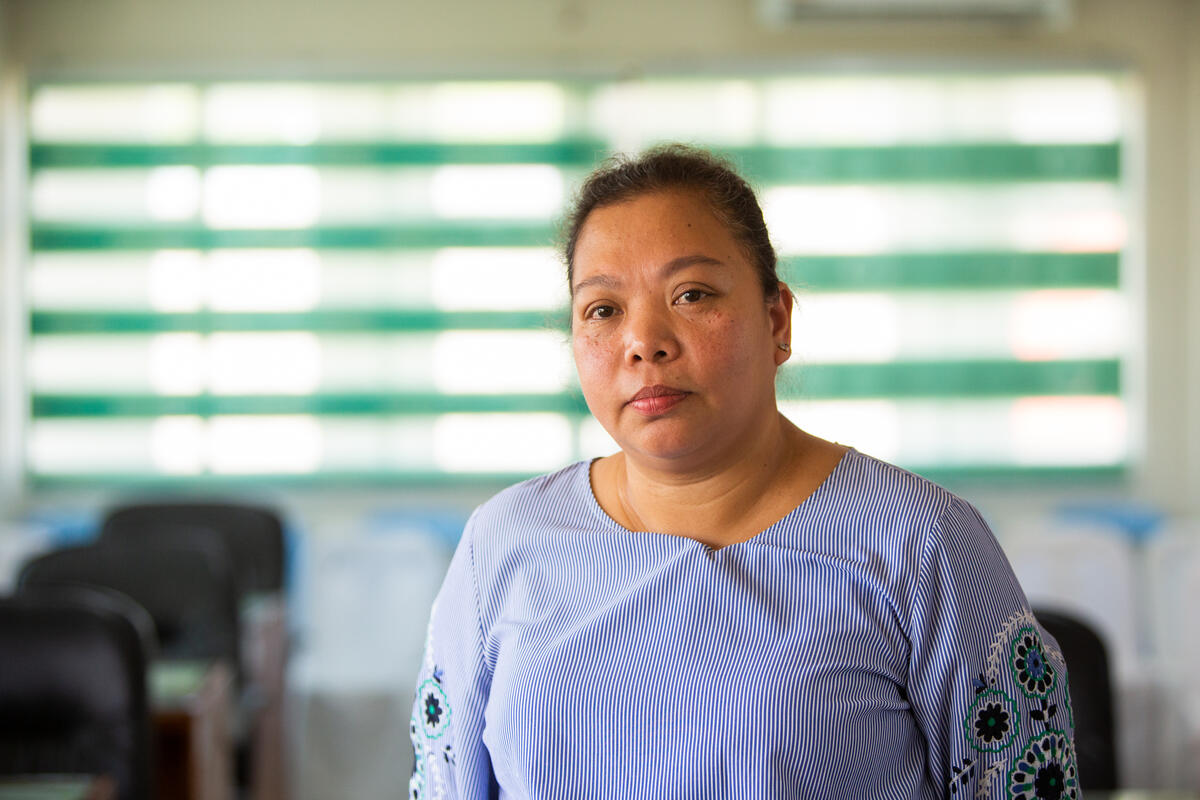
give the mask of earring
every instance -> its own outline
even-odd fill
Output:
[[[778,343],[777,346],[781,351],[786,352],[790,352],[791,349],[789,344],[785,343]]]

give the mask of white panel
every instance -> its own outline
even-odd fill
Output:
[[[1109,252],[1123,248],[1128,234],[1119,187],[1106,183],[1047,183],[874,186],[784,186],[768,189],[760,194],[766,220],[779,254],[867,254],[891,251],[996,250],[1080,252]]]
[[[31,175],[30,213],[35,221],[58,222],[130,222],[149,221],[151,217],[148,201],[151,170],[139,169],[40,169]]]
[[[155,419],[152,424],[151,435],[152,456],[156,470],[163,473],[177,475],[198,475],[205,469],[208,443],[208,428],[205,420],[197,416],[166,416]]]
[[[437,418],[434,428],[436,462],[442,470],[468,472],[541,472],[562,466],[570,460],[572,453],[572,431],[567,419],[559,414],[540,413],[513,414],[448,414]]]
[[[101,338],[83,335],[64,335],[31,337],[27,353],[29,387],[34,393],[107,392],[119,393],[153,391],[147,366],[151,361],[151,341],[150,337],[117,335]]]
[[[344,392],[385,390],[420,392],[432,391],[435,387],[434,368],[434,334],[416,333],[412,334],[391,334],[374,336],[367,334],[322,336],[321,385],[323,390]]]
[[[317,253],[309,249],[287,249],[275,250],[261,249],[257,250],[216,250],[210,255],[208,267],[208,305],[211,310],[225,312],[259,312],[306,311],[315,308],[319,300],[320,275],[321,267]]]
[[[31,423],[27,440],[27,464],[30,471],[37,475],[79,474],[112,475],[122,473],[149,474],[156,468],[151,445],[151,422],[146,420],[108,420],[102,421],[63,419],[43,419]]]
[[[793,318],[792,343],[799,363],[843,363],[950,358],[1014,358],[1022,360],[1117,358],[1126,356],[1131,333],[1125,299],[1117,290],[1081,290],[901,292],[892,293],[798,292]]]
[[[82,85],[45,86],[34,90],[30,104],[31,137],[37,141],[74,142],[121,142],[184,143],[195,139],[199,122],[198,91],[195,86],[174,84],[128,86]]]
[[[1125,406],[1118,397],[1050,397],[1046,398],[1024,398],[1013,403],[1010,425],[1013,441],[1014,460],[1021,464],[1040,465],[1071,464],[1075,465],[1110,464],[1119,462],[1128,449],[1128,426]]]
[[[615,84],[598,90],[591,99],[590,120],[593,129],[609,140],[613,150],[634,153],[649,145],[664,141],[707,142],[715,144],[736,145],[752,143],[757,131],[760,112],[759,90],[753,82],[742,80],[657,81],[651,80]]]
[[[152,256],[146,253],[67,251],[36,253],[26,274],[26,290],[32,310],[145,310],[149,308],[148,264]]]
[[[298,415],[293,416],[219,416],[209,420],[209,462],[213,472],[220,474],[286,473],[305,473],[318,471],[322,460],[322,434],[319,422],[315,417]]]
[[[791,399],[780,403],[780,410],[803,430],[853,446],[863,452],[914,468],[966,466],[1110,466],[1120,464],[1128,452],[1128,428],[1124,403],[1116,397],[1025,397],[1021,398],[922,400],[815,400]]]
[[[302,228],[312,226],[320,216],[322,187],[318,171],[311,167],[290,165],[286,166],[222,166],[210,168],[205,174],[203,217],[208,226],[218,228]]]
[[[203,307],[205,299],[207,270],[203,254],[198,251],[176,250],[159,250],[151,255],[148,272],[144,279],[146,285],[143,291],[147,292],[152,310],[162,312],[196,312]]]
[[[567,388],[571,373],[570,355],[565,337],[553,332],[523,331],[456,331],[438,334],[435,340],[433,356],[435,383],[439,391],[449,393],[483,393],[560,392]]]
[[[565,308],[569,302],[564,265],[552,248],[462,248],[439,249],[433,257],[433,300],[436,307],[445,310],[545,310]]]
[[[305,332],[272,332],[268,333],[214,333],[209,337],[208,352],[209,388],[217,395],[265,394],[303,395],[318,390],[320,380],[321,356],[319,341],[314,334]]]
[[[433,210],[438,216],[455,219],[478,218],[505,219],[548,219],[560,213],[565,197],[565,187],[562,174],[557,168],[547,165],[505,165],[501,166],[449,166],[436,169],[432,177],[431,196]]]
[[[205,134],[208,139],[219,142],[274,142],[293,145],[312,144],[321,132],[314,94],[308,87],[282,84],[264,85],[220,85],[209,88],[205,94],[204,112]]]
[[[563,89],[553,83],[531,82],[527,83],[449,83],[436,86],[431,92],[429,108],[433,134],[439,139],[454,142],[473,141],[526,142],[551,141],[563,135],[566,123],[565,116],[566,103]]]
[[[146,366],[153,391],[165,395],[195,395],[204,391],[208,384],[208,355],[207,342],[202,335],[194,333],[166,333],[151,337],[149,344],[149,352]]]

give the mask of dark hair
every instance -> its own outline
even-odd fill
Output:
[[[582,186],[566,219],[564,252],[569,287],[573,284],[575,250],[582,227],[593,210],[649,193],[673,189],[695,190],[703,194],[715,214],[728,228],[755,268],[766,296],[773,299],[778,293],[777,259],[754,191],[728,161],[702,149],[679,144],[669,144],[652,148],[635,157],[619,155],[609,158],[589,176]]]

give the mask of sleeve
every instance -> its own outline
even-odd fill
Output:
[[[1073,713],[1070,704],[1066,666],[1057,644],[1040,628],[1000,547],[976,509],[954,497],[923,544],[910,617],[909,701],[927,742],[927,770],[949,798],[1075,798],[1081,795],[1075,755]]]
[[[420,669],[409,730],[414,749],[414,766],[409,789],[410,800],[479,800],[498,796],[488,753],[483,741],[484,715],[492,675],[485,664],[478,589],[474,573],[471,520],[464,531],[432,609],[422,665]]]

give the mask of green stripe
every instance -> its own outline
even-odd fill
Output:
[[[1120,362],[1114,360],[1028,362],[1001,360],[988,361],[902,362],[863,365],[821,364],[789,366],[780,377],[780,394],[783,399],[900,398],[929,397],[972,397],[1038,395],[1117,395],[1120,390]]]
[[[1011,488],[1017,487],[1044,488],[1049,484],[1075,484],[1083,482],[1098,484],[1118,484],[1130,476],[1128,466],[1123,464],[1110,465],[1055,467],[1023,467],[1011,465],[961,465],[925,468],[918,466],[911,469],[927,479],[952,489],[956,487],[974,487],[985,483],[992,488],[1001,485]]]
[[[1120,363],[1113,361],[1026,362],[927,362],[872,365],[816,365],[789,369],[781,379],[781,399],[1004,397],[1035,395],[1115,395],[1119,393]],[[166,415],[264,414],[411,415],[450,413],[531,412],[586,413],[582,397],[573,391],[556,394],[505,395],[453,395],[409,393],[221,396],[97,395],[36,395],[31,399],[34,418],[67,417],[149,417]]]
[[[1120,253],[969,252],[964,253],[903,253],[857,256],[809,256],[788,258],[780,262],[780,275],[797,290],[846,291],[913,289],[947,290],[952,289],[1065,288],[1119,288]]]
[[[207,144],[163,145],[113,144],[33,144],[30,149],[30,165],[32,169],[61,168],[142,168],[177,165],[205,167],[219,165],[401,166],[440,166],[450,164],[506,165],[511,164],[552,164],[567,168],[589,169],[607,155],[605,143],[599,140],[578,139],[543,143],[481,144],[375,142],[301,145],[269,144],[265,145]]]
[[[453,473],[422,470],[402,471],[392,470],[365,472],[321,472],[301,474],[220,475],[161,475],[112,472],[44,475],[32,473],[26,477],[34,488],[64,488],[109,486],[127,488],[133,486],[146,488],[275,486],[330,487],[357,486],[466,486],[477,487],[494,485],[498,488],[529,477],[532,473],[513,472],[493,473]],[[1066,485],[1082,483],[1111,486],[1128,477],[1128,468],[1122,465],[1108,465],[1089,467],[1025,467],[1010,465],[963,465],[946,468],[914,468],[919,474],[945,486],[971,486],[979,483],[1006,484],[1012,487],[1039,488],[1049,483]]]
[[[283,396],[276,395],[230,396],[86,395],[34,395],[31,402],[33,418],[96,417],[153,417],[165,415],[289,415],[298,414],[359,416],[368,415],[432,415],[449,413],[553,412],[574,415],[587,414],[587,408],[580,394],[565,392],[560,394],[482,395],[409,394],[405,393]]]
[[[1115,180],[1120,175],[1120,147],[1117,143],[1028,145],[1005,143],[940,144],[875,147],[817,147],[775,148],[762,146],[724,149],[753,180],[765,182],[874,182],[1028,180]],[[31,169],[149,167],[171,165],[207,166],[237,164],[259,165],[300,164],[323,166],[388,166],[411,165],[546,163],[572,168],[589,169],[608,153],[605,143],[597,140],[569,140],[540,144],[369,143],[298,145],[229,145],[207,144],[169,145],[36,144],[31,147]]]
[[[270,313],[227,313],[207,312],[185,313],[121,312],[35,312],[31,314],[31,332],[36,335],[53,334],[145,334],[167,332],[260,332],[283,331],[340,332],[425,332],[466,329],[489,330],[566,330],[565,312],[443,312],[428,310],[365,310]]]
[[[328,248],[332,249],[429,248],[468,246],[553,246],[557,232],[551,222],[480,221],[471,223],[441,222],[379,226],[333,227],[294,229],[209,229],[200,225],[98,226],[36,223],[31,230],[32,250],[136,250],[159,249],[272,248]]]
[[[1120,144],[1094,144],[1030,145],[981,143],[932,146],[914,145],[883,147],[778,148],[756,147],[725,150],[754,181],[762,183],[860,183],[994,181],[1112,181],[1120,176]]]

